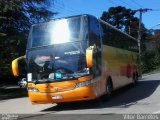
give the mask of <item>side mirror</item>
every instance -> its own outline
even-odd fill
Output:
[[[93,58],[94,50],[94,46],[90,46],[90,47],[86,49],[86,60],[87,66],[88,68],[92,68],[93,66]]]
[[[18,77],[20,74],[19,65],[19,61],[24,60],[25,60],[26,56],[23,56],[19,57],[12,61],[12,72],[15,77]]]

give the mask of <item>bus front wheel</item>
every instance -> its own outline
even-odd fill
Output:
[[[108,101],[111,96],[111,95],[113,91],[113,84],[111,79],[110,76],[106,83],[106,93],[102,98],[103,101]]]
[[[109,81],[108,79],[106,87],[107,95],[109,97],[110,97],[113,91],[113,86],[111,78],[109,78]]]

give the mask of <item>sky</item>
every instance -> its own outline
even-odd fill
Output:
[[[58,18],[75,15],[84,14],[90,14],[95,16],[98,18],[100,18],[103,12],[104,11],[108,11],[108,10],[110,7],[123,6],[130,9],[135,10],[142,8],[154,9],[151,11],[150,11],[143,13],[142,20],[142,21],[147,29],[160,29],[160,25],[157,24],[160,24],[160,0],[55,0],[54,5],[52,8],[53,11],[58,12],[58,15],[54,16],[54,18]],[[136,13],[135,16],[138,17],[139,17],[139,13]]]

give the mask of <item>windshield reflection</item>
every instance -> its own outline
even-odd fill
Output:
[[[55,81],[59,81],[66,80],[75,79],[79,77],[84,76],[89,74],[89,70],[87,67],[86,69],[85,51],[84,53],[85,48],[81,48],[85,46],[80,44],[82,43],[73,43],[71,44],[63,44],[55,45],[52,47],[48,47],[39,49],[32,51],[29,52],[28,55],[29,60],[28,73],[32,73],[32,77],[33,81]]]
[[[27,49],[33,48],[35,47],[51,45],[56,44],[60,44],[69,42],[80,41],[85,40],[87,36],[88,31],[87,33],[88,28],[87,23],[87,17],[82,16],[80,17],[74,17],[65,19],[61,19],[55,20],[49,22],[38,24],[33,25],[31,28],[28,40],[28,44]]]

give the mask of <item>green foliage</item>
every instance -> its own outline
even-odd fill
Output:
[[[8,74],[11,75],[11,61],[21,55],[24,55],[25,53],[26,43],[25,36],[22,32],[20,36],[20,33],[18,36],[18,34],[11,36],[4,36],[2,37],[1,35],[0,40],[0,51],[1,51],[0,56],[1,60],[0,58],[0,76],[1,74],[0,78],[2,76],[8,76]],[[20,44],[23,42],[25,42],[24,44]],[[21,35],[21,39],[20,37]]]
[[[101,15],[101,19],[105,21],[118,28],[119,29],[123,29],[131,24],[132,20],[136,17],[134,17],[135,12],[130,9],[126,9],[125,7],[119,6],[117,7],[110,7],[108,11],[109,12],[103,12],[102,17]]]
[[[139,19],[133,15],[135,15],[135,10],[128,9],[124,7],[120,6],[116,6],[118,7],[110,7],[107,12],[105,10],[102,14],[101,19],[109,23],[113,26],[124,32],[128,33],[129,34],[135,38],[138,38],[139,21]],[[145,39],[146,35],[144,31],[147,29],[145,28],[143,23],[142,22],[141,27],[142,38]]]
[[[154,56],[154,52],[150,51],[145,51],[145,53],[144,51],[142,55],[141,53],[141,62],[142,60],[141,64],[142,72],[146,72],[150,71],[154,69],[154,59],[153,59],[155,55]]]
[[[141,58],[141,68],[143,73],[147,73],[152,71],[156,69],[160,66],[160,53],[158,52],[156,51],[158,50],[147,50],[143,52],[142,51]]]
[[[31,24],[44,21],[50,18],[54,13],[48,10],[48,4],[49,0],[0,0],[0,24],[1,22],[0,31],[2,32],[6,32],[12,34],[15,32],[20,31],[28,30]]]
[[[149,43],[148,49],[146,45],[145,47],[144,40],[141,44],[141,51],[142,49],[141,60],[142,62],[141,63],[142,71],[145,73],[151,72],[155,70],[159,70],[160,68],[160,30],[155,30],[151,29],[153,30],[148,30],[147,33],[145,41],[148,45]]]
[[[53,1],[47,0],[0,0],[0,52],[1,50],[0,57],[0,77],[5,76],[9,76],[12,74],[11,71],[11,64],[12,60],[20,56],[25,54],[27,38],[31,24],[32,24],[49,20],[54,14],[54,13],[49,10],[48,7],[54,0]]]

